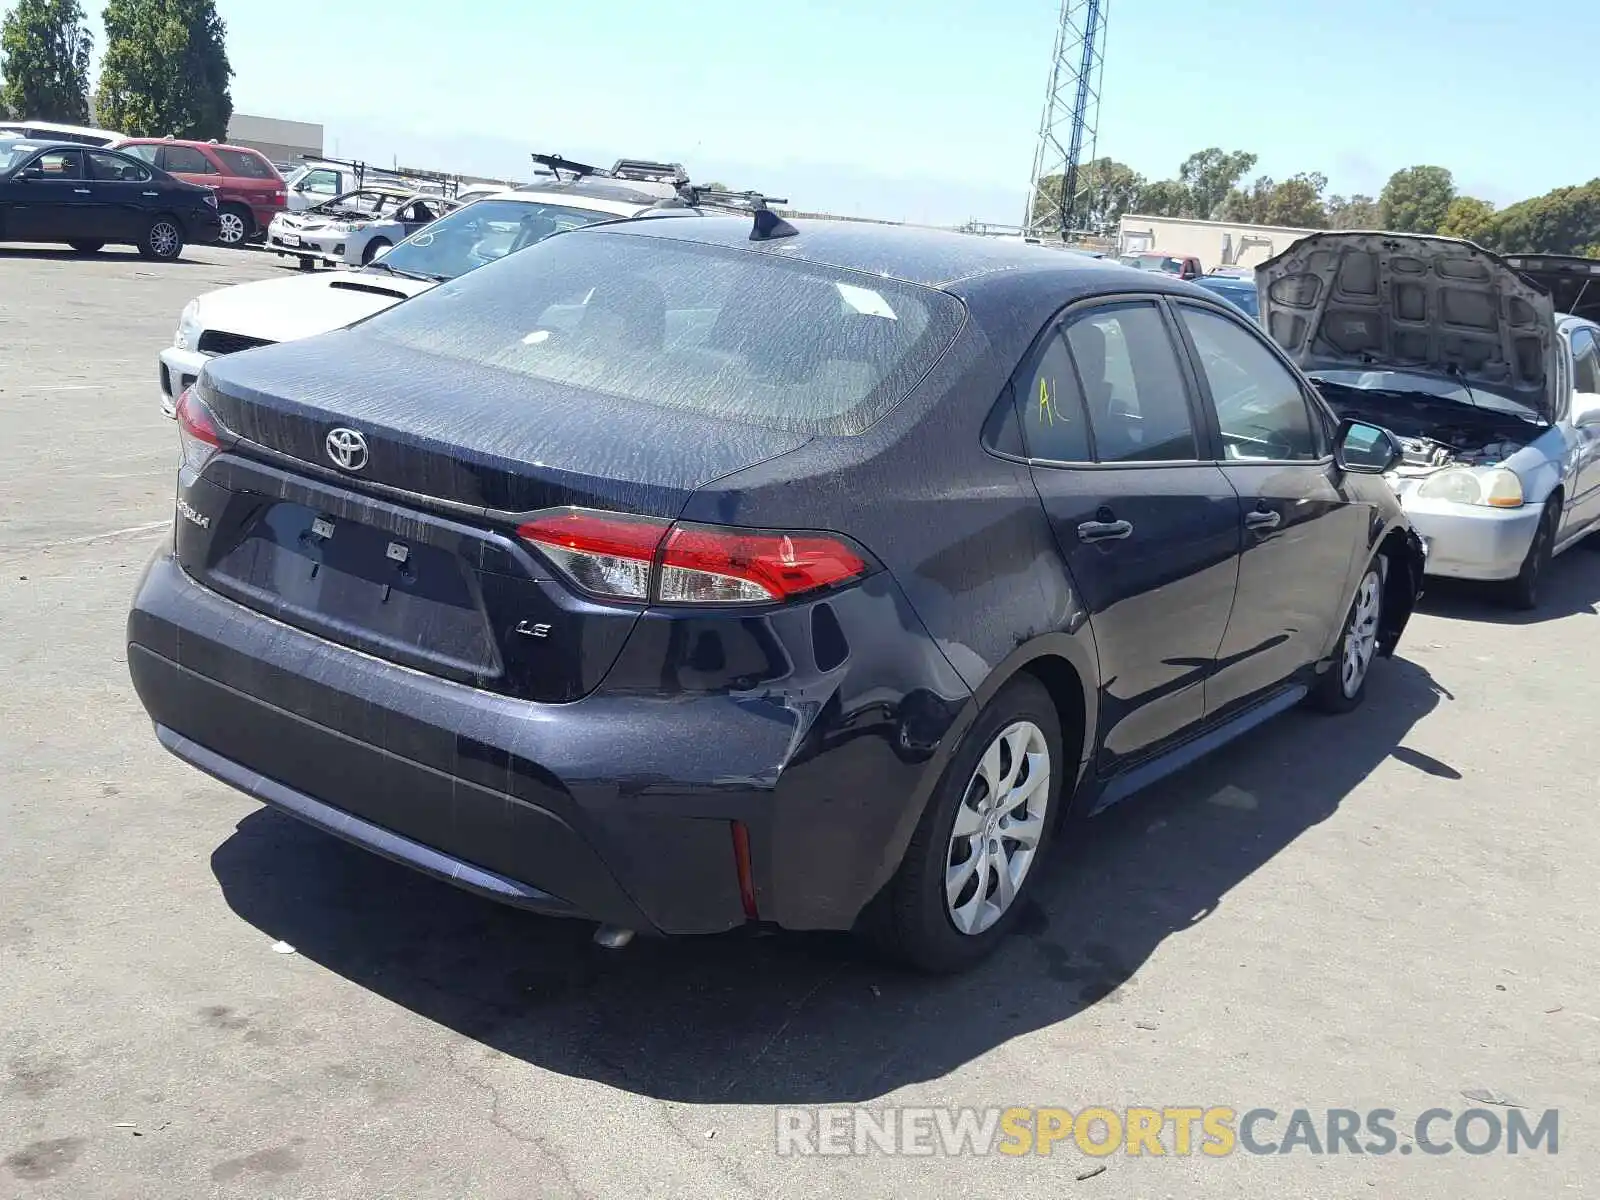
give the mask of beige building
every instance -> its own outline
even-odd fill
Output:
[[[1120,219],[1117,252],[1123,254],[1154,250],[1178,256],[1194,256],[1200,260],[1202,271],[1222,266],[1254,267],[1289,248],[1296,241],[1317,231],[1304,229],[1143,215],[1125,215]]]
[[[320,156],[323,152],[324,127],[318,124],[269,118],[234,112],[230,119],[227,131],[227,142],[258,150],[276,163],[296,163],[302,158]]]

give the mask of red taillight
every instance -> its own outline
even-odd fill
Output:
[[[193,386],[183,390],[177,401],[175,414],[179,430],[184,465],[198,472],[222,448],[223,442],[219,427],[213,414],[195,394]]]
[[[731,826],[736,872],[743,911],[747,919],[754,920],[759,919],[754,883],[749,835],[747,827],[740,821],[732,821]]]
[[[822,534],[734,529],[575,509],[541,515],[519,527],[518,534],[533,543],[582,590],[604,597],[677,604],[741,604],[778,602],[862,577],[869,568],[864,557],[843,540]]]
[[[696,525],[677,525],[669,535],[662,558],[658,598],[665,602],[757,602],[786,599],[820,588],[833,586],[864,574],[867,565],[862,558],[838,540],[816,534],[758,533]]]
[[[286,192],[282,191],[277,191],[272,193],[271,198],[271,204],[274,206],[285,206],[287,201]]]

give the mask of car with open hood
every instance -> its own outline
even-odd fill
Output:
[[[369,184],[315,206],[299,211],[283,211],[273,218],[267,229],[266,248],[282,257],[297,258],[302,268],[310,269],[319,264],[343,265],[347,239],[376,221],[388,219],[420,197],[415,189],[384,184]]]
[[[1414,234],[1330,232],[1310,235],[1256,269],[1264,324],[1340,416],[1379,424],[1398,436],[1405,459],[1387,476],[1418,533],[1427,541],[1429,574],[1494,582],[1507,603],[1525,609],[1536,607],[1550,560],[1600,527],[1600,324],[1558,311],[1550,290],[1505,259],[1463,240]]]

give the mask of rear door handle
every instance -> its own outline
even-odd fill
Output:
[[[85,188],[74,188],[74,194],[87,195],[91,194],[91,189]]]
[[[1250,529],[1269,529],[1276,528],[1281,522],[1281,514],[1275,510],[1256,510],[1246,513],[1245,518],[1245,526]]]
[[[1118,540],[1128,538],[1133,531],[1133,524],[1126,520],[1113,520],[1111,521],[1092,521],[1079,524],[1077,528],[1077,534],[1080,540],[1087,543],[1109,540]]]
[[[146,191],[141,194],[148,198],[153,198],[157,197],[161,194],[156,191]]]

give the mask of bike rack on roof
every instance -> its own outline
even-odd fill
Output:
[[[563,171],[574,179],[590,177],[632,182],[645,182],[678,186],[688,183],[689,176],[682,164],[660,162],[643,159],[619,159],[609,169],[552,154],[533,153],[531,157],[534,163],[548,170],[560,180]]]
[[[716,207],[751,213],[753,220],[749,241],[761,241],[796,236],[799,230],[769,208],[769,204],[786,205],[790,202],[786,198],[770,197],[753,190],[739,191],[695,185],[686,182],[678,187],[677,202],[690,207]],[[674,202],[666,201],[660,207],[674,206]]]

